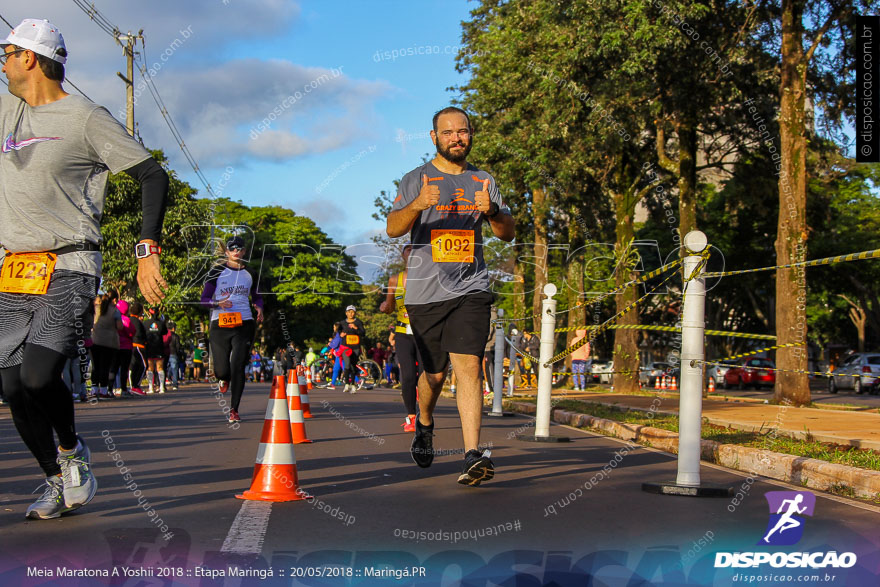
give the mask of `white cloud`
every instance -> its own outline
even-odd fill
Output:
[[[123,31],[143,29],[146,42],[145,61],[164,103],[188,147],[203,168],[245,164],[248,159],[279,162],[338,149],[366,136],[374,122],[373,103],[391,89],[387,83],[352,79],[334,62],[321,67],[310,67],[275,58],[241,57],[241,48],[250,48],[244,55],[262,55],[258,45],[285,37],[299,20],[300,5],[289,0],[159,0],[119,3],[108,1],[95,3],[104,16]],[[15,24],[25,17],[48,18],[62,30],[69,52],[67,75],[82,90],[124,123],[124,85],[114,73],[126,69],[121,47],[72,2],[33,0],[24,11],[18,4],[0,9],[0,14]],[[135,73],[136,100],[135,115],[140,134],[149,148],[163,146],[174,168],[188,167],[152,97],[142,84],[141,74]],[[256,140],[250,138],[252,129],[267,121]]]

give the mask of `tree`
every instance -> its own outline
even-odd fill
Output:
[[[807,169],[807,122],[808,74],[821,80],[814,97],[836,95],[852,76],[847,47],[857,3],[863,10],[876,11],[877,2],[781,0],[780,47],[780,137],[779,210],[776,245],[777,265],[784,265],[805,260],[809,235],[806,219]],[[803,267],[777,270],[776,289],[776,310],[777,344],[805,342],[807,338],[806,279]],[[776,378],[775,399],[800,405],[810,403],[809,383],[806,375],[807,355],[803,348],[778,349],[777,366],[781,369]],[[826,103],[825,114],[835,115],[852,109],[851,96],[834,103]]]
[[[309,218],[297,215],[294,211],[277,206],[249,207],[239,202],[221,198],[214,202],[216,223],[220,225],[241,227],[250,232],[250,266],[259,280],[259,286],[265,302],[265,320],[258,330],[257,338],[263,346],[271,348],[309,339],[321,340],[329,336],[333,324],[344,315],[343,308],[350,303],[356,302],[362,293],[361,280],[357,273],[354,259],[344,251],[344,247],[335,243]]]

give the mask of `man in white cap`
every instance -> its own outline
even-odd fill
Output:
[[[164,297],[158,252],[168,186],[167,174],[103,107],[65,92],[62,86],[67,53],[60,30],[46,20],[25,19],[0,42],[2,71],[7,76],[10,95],[0,95],[0,270],[0,376],[17,431],[47,476],[43,494],[25,513],[29,519],[56,518],[91,501],[98,487],[90,468],[90,453],[83,439],[76,434],[72,397],[60,375],[67,357],[73,357],[91,319],[88,313],[97,291],[101,273],[100,226],[109,174],[125,171],[141,183],[143,216],[140,239],[133,251],[138,260],[138,281],[142,293],[150,303],[157,303]]]

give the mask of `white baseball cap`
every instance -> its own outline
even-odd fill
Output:
[[[346,311],[353,310],[357,311],[356,310],[356,307],[353,305],[349,305],[348,307],[347,305]]]
[[[27,49],[63,64],[67,61],[67,53],[64,41],[60,31],[47,20],[25,19],[16,27],[10,33],[5,40],[0,41],[0,46],[15,45],[23,49]]]

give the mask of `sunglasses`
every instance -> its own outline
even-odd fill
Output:
[[[243,247],[242,247],[238,245],[232,245],[227,247],[227,250],[230,251],[234,252],[242,250]]]

